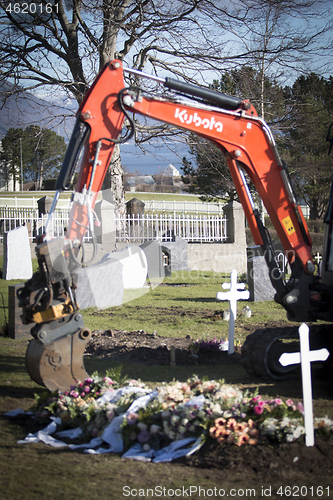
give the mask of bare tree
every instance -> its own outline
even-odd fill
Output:
[[[254,35],[261,18],[260,6],[268,7],[282,4],[285,17],[290,6],[291,18],[302,12],[312,19],[319,0],[284,0],[278,2],[274,0],[133,0],[61,0],[30,2],[0,0],[0,81],[10,81],[12,85],[10,92],[18,92],[23,88],[36,92],[65,92],[79,103],[99,70],[108,61],[116,57],[133,67],[162,75],[167,72],[188,80],[198,80],[204,84],[232,65],[248,62],[249,58],[262,53],[262,48],[253,49],[249,44],[238,47],[237,36],[243,37]],[[120,162],[113,158],[114,185],[118,186],[116,202],[121,213],[124,209],[124,199],[120,186],[122,171]],[[309,50],[318,35],[311,28],[304,36],[295,50]],[[265,57],[275,58],[276,53],[276,43],[264,48]],[[148,137],[146,132],[140,139],[144,140]],[[283,51],[279,59],[283,61]],[[35,11],[35,5],[41,6]]]
[[[238,41],[239,50],[238,59],[244,59],[257,71],[260,76],[261,103],[258,111],[263,119],[265,119],[264,109],[267,105],[265,90],[265,83],[267,78],[277,80],[280,85],[288,81],[292,81],[301,74],[307,74],[313,71],[320,74],[331,70],[331,41],[329,34],[332,29],[333,18],[331,12],[327,7],[327,2],[319,0],[258,0],[254,1],[240,0],[240,4],[245,8],[251,8],[252,19],[245,19],[236,31],[230,27]]]

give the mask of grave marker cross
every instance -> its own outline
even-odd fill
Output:
[[[329,357],[329,352],[326,348],[310,351],[309,344],[309,327],[304,323],[299,327],[300,347],[300,352],[288,353],[284,353],[280,356],[279,361],[282,366],[287,366],[301,363],[304,415],[305,437],[306,446],[313,446],[314,444],[313,409],[312,398],[312,393],[311,372],[310,363],[314,361],[324,361]]]
[[[229,289],[229,292],[218,292],[216,295],[216,299],[220,301],[228,300],[230,304],[229,334],[228,354],[232,354],[234,351],[234,338],[235,320],[237,316],[237,300],[248,300],[250,296],[250,292],[248,290],[244,290],[246,284],[242,283],[237,283],[237,272],[234,268],[230,275],[230,283],[223,283],[222,286],[223,289]]]

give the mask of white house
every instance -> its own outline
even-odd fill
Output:
[[[179,177],[180,175],[180,173],[178,169],[171,164],[169,164],[167,168],[165,170],[165,175],[175,177]]]

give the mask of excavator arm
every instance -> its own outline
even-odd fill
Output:
[[[84,374],[83,361],[66,361],[66,369],[61,361],[55,361],[66,357],[65,352],[70,347],[73,353],[79,343],[78,356],[82,355],[83,344],[90,338],[90,333],[84,327],[75,298],[75,267],[81,264],[78,255],[88,228],[93,235],[95,219],[94,207],[116,144],[127,141],[134,133],[134,114],[142,115],[196,134],[214,143],[224,154],[256,244],[262,246],[276,292],[276,300],[286,308],[290,319],[300,321],[314,319],[318,305],[313,304],[313,288],[317,280],[311,253],[311,239],[302,213],[294,195],[286,167],[280,159],[272,133],[250,102],[236,99],[216,91],[199,87],[169,78],[163,79],[126,68],[116,59],[105,66],[88,92],[78,111],[74,129],[56,185],[56,193],[44,234],[37,248],[40,269],[19,295],[25,319],[37,322],[32,331],[33,339],[27,353],[27,368],[33,379],[50,387],[64,389]],[[269,214],[293,271],[291,279],[287,283],[276,260],[269,236],[258,215],[247,183],[247,177],[252,181]],[[48,236],[48,228],[60,193],[71,188],[72,179],[77,171],[78,177],[73,197],[66,237],[59,241]],[[152,78],[169,91],[166,97],[153,96],[136,86],[125,86],[124,73],[133,74],[138,78]],[[124,123],[127,131],[123,137]],[[59,381],[66,370],[64,380]],[[46,372],[41,373],[46,364]]]

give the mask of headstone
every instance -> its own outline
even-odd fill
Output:
[[[269,275],[269,270],[265,260],[264,256],[256,256],[249,259],[247,268],[248,270],[248,284],[250,292],[250,300],[255,302],[260,301],[264,301],[273,300],[276,293],[276,291],[273,287]]]
[[[147,242],[139,246],[144,252],[146,256],[148,265],[148,279],[150,280],[153,278],[164,278],[165,274],[165,268],[163,260],[163,253],[162,248],[159,242],[155,241],[150,241],[152,242]]]
[[[76,296],[80,309],[86,309],[90,307],[96,307],[101,309],[111,307],[119,306],[122,304],[124,291],[123,280],[123,266],[119,260],[110,258],[102,262],[85,268],[78,268],[75,272],[77,275],[77,285]]]
[[[145,204],[145,203],[140,200],[136,198],[133,198],[126,203],[126,210],[128,215],[136,217],[144,214]]]
[[[237,272],[234,268],[230,275],[230,283],[223,283],[222,286],[223,289],[229,289],[229,292],[218,292],[216,295],[216,299],[220,301],[228,300],[230,304],[229,333],[228,355],[234,353],[234,338],[235,320],[237,316],[237,300],[248,300],[250,296],[249,290],[244,290],[246,284],[242,283],[237,283]]]
[[[37,200],[39,216],[40,218],[42,214],[48,214],[50,211],[52,205],[53,199],[53,198],[49,196],[45,196]]]
[[[163,247],[169,250],[171,258],[171,271],[188,270],[188,244],[186,240],[180,237],[175,236],[174,241],[163,241]]]
[[[28,232],[26,226],[21,226],[4,234],[3,247],[3,257],[4,255],[3,264],[4,267],[3,272],[3,279],[9,280],[18,279],[25,279],[27,280],[31,278],[33,273],[30,246]]]
[[[122,264],[122,276],[124,289],[135,289],[142,288],[146,281],[148,270],[148,264],[146,256],[143,250],[138,246],[134,245],[117,252],[113,252],[104,256],[101,261],[102,262],[112,259],[117,260]]]
[[[116,242],[115,244],[116,236],[115,217],[114,213],[115,211],[115,207],[114,203],[110,202],[110,196],[109,199],[103,197],[101,201],[97,202],[95,206],[95,211],[100,223],[101,224],[95,227],[95,234],[97,239],[97,243],[101,244],[101,249],[106,252],[111,252],[115,250]]]
[[[31,328],[35,325],[35,323],[23,324],[22,317],[22,309],[23,308],[19,307],[17,295],[18,290],[24,286],[23,282],[22,284],[12,285],[8,286],[8,336],[13,339],[32,338],[30,332]]]
[[[312,387],[310,363],[316,361],[324,361],[329,357],[329,352],[326,348],[310,351],[309,342],[309,327],[304,323],[299,327],[300,347],[300,353],[284,353],[280,356],[279,361],[282,366],[287,366],[301,363],[303,399],[305,435],[306,446],[313,446],[314,444],[313,409],[312,396]]]
[[[227,229],[228,243],[233,243],[240,246],[246,246],[245,218],[244,210],[242,206],[239,202],[233,201],[223,207],[223,211],[225,216],[227,220]]]

